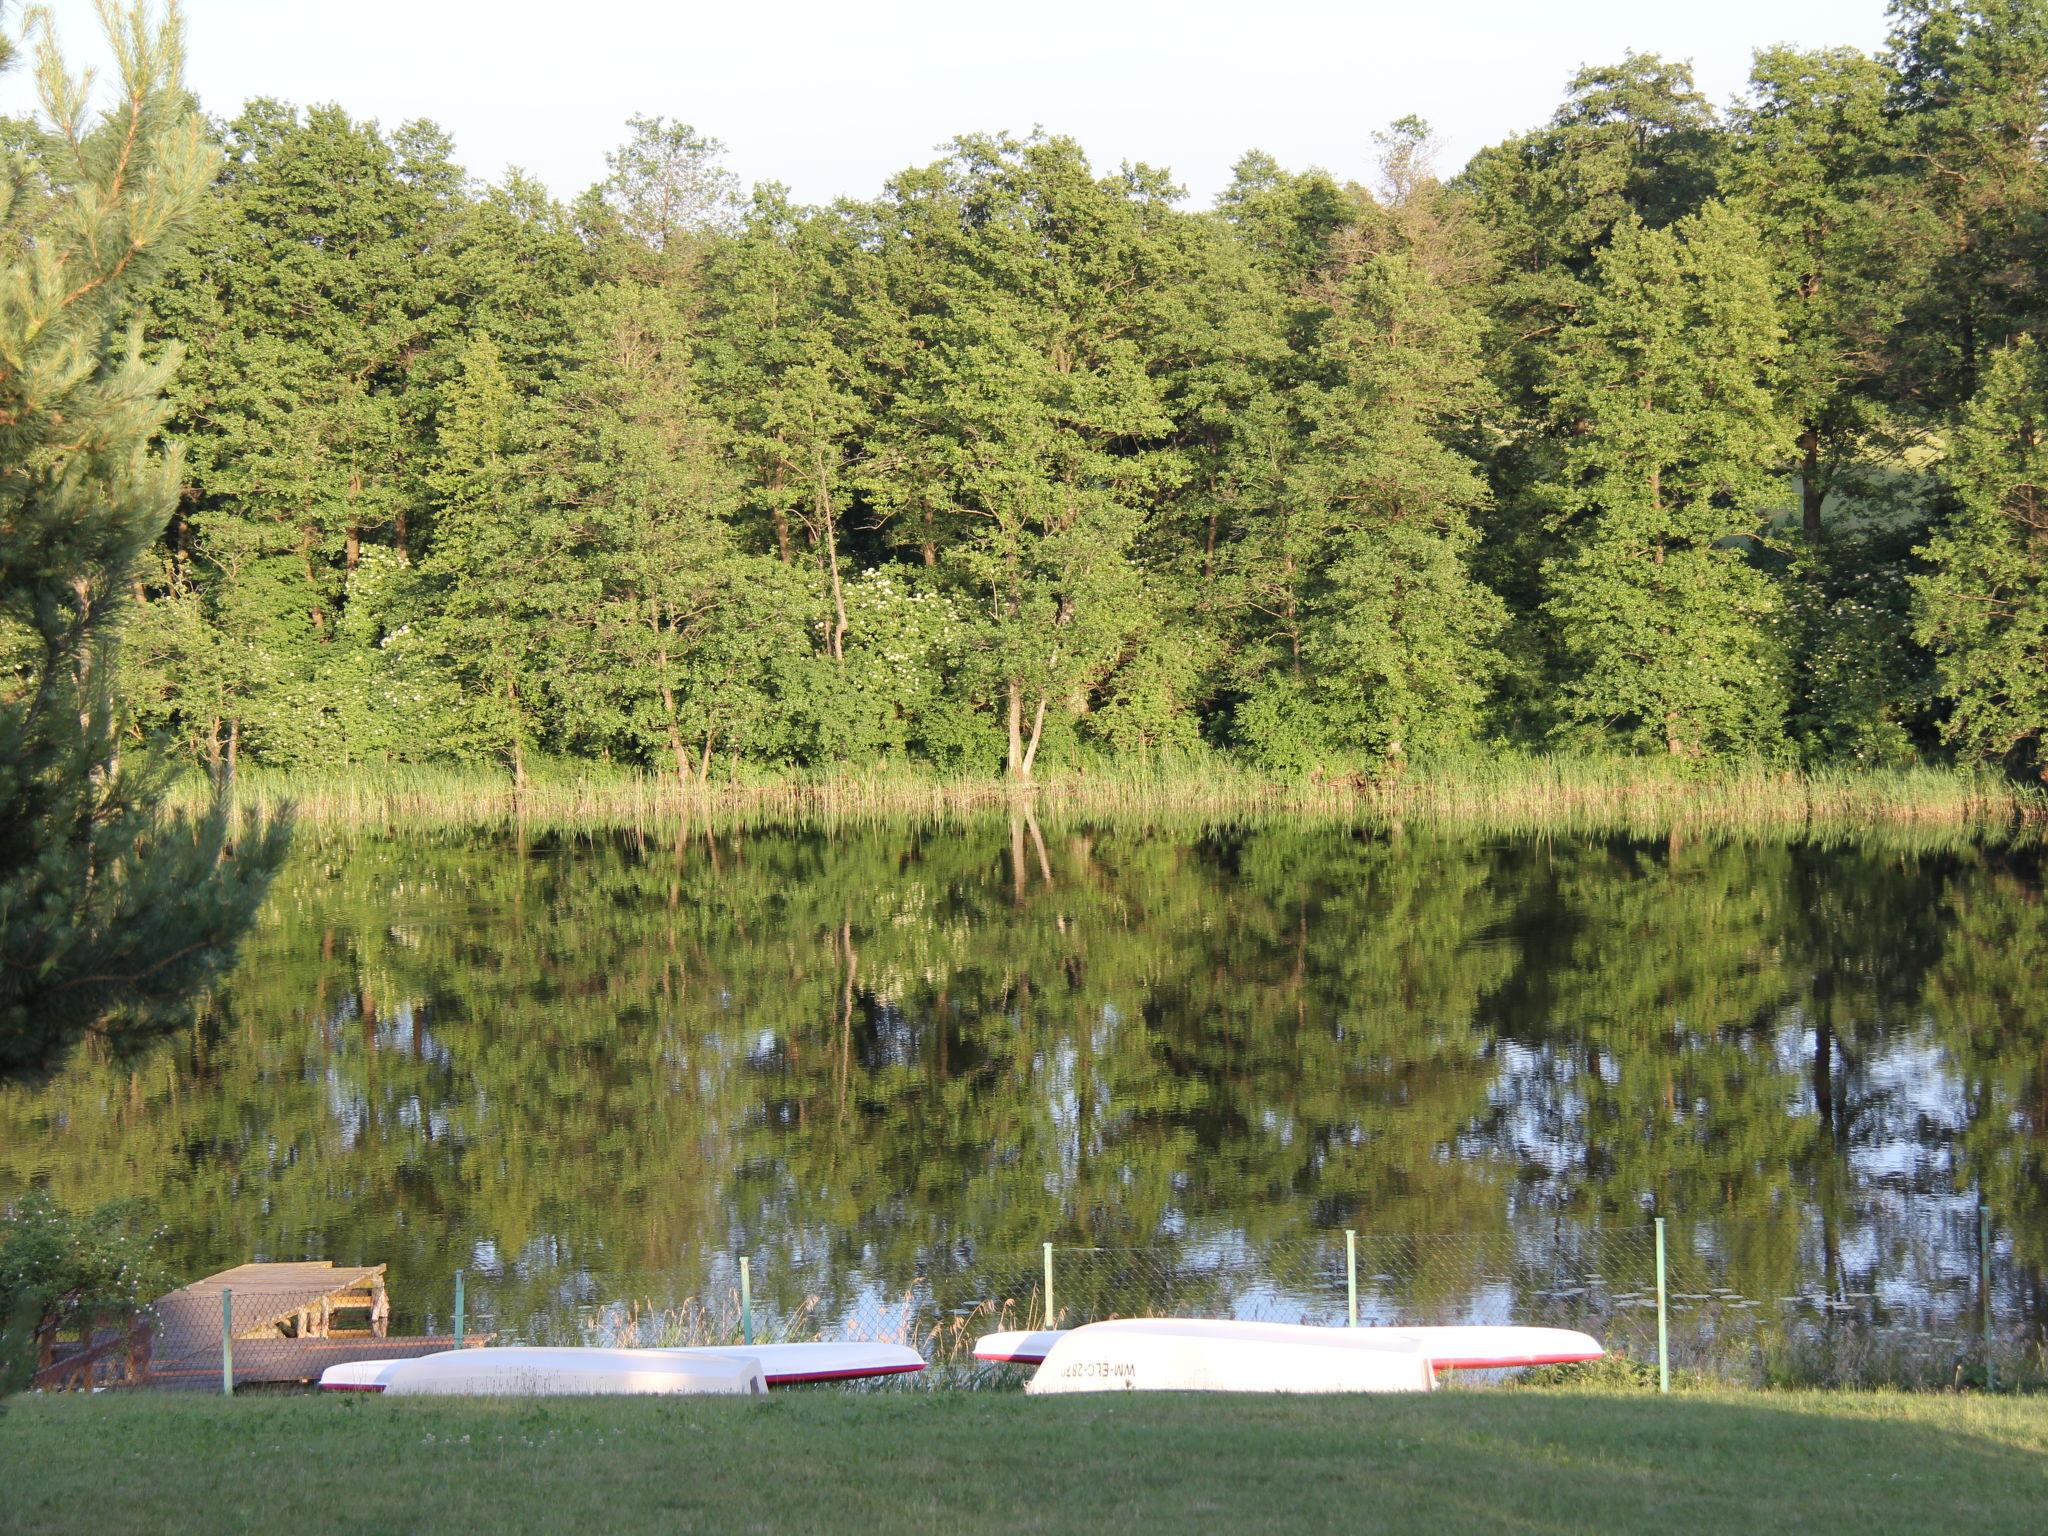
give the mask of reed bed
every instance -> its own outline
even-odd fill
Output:
[[[1211,759],[1184,768],[1049,773],[1028,784],[912,773],[744,778],[704,784],[628,770],[559,765],[518,789],[500,775],[473,767],[408,766],[314,774],[245,769],[233,786],[240,811],[263,817],[288,806],[298,822],[348,830],[523,825],[558,829],[651,828],[698,820],[724,825],[955,821],[1026,812],[1055,821],[1145,818],[1217,825],[1282,816],[1344,824],[1427,825],[1484,835],[1599,834],[1855,838],[1888,831],[1914,843],[2039,837],[2048,832],[2048,790],[1978,771],[1934,767],[1801,773],[1753,765],[1694,776],[1642,761],[1504,754],[1449,763],[1394,779],[1341,774],[1282,781]],[[195,811],[212,795],[210,781],[194,773],[173,786],[173,809]]]

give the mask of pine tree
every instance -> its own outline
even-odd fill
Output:
[[[1956,508],[1923,550],[1931,568],[1916,579],[1917,635],[1936,653],[1940,691],[1952,709],[1944,734],[1967,753],[2034,769],[2048,779],[2048,355],[2032,339],[2024,339],[1994,357],[1981,388],[1962,415],[1945,472]]]
[[[0,230],[11,259],[0,275],[0,701],[0,1073],[44,1069],[88,1032],[131,1045],[177,1017],[185,999],[228,959],[283,850],[281,827],[231,848],[226,803],[200,822],[179,822],[157,813],[158,780],[121,760],[115,646],[138,568],[178,501],[179,459],[156,444],[167,412],[162,395],[178,354],[148,360],[132,322],[139,293],[187,230],[216,163],[182,87],[182,21],[106,4],[100,9],[123,83],[120,105],[95,122],[85,81],[66,74],[47,16],[39,15],[38,93],[49,124],[32,128],[0,178]]]
[[[1658,747],[1681,758],[1769,751],[1782,741],[1784,683],[1771,628],[1777,601],[1772,581],[1746,557],[1771,492],[1770,472],[1788,435],[1775,393],[1775,357],[1782,339],[1768,270],[1751,227],[1718,202],[1667,231],[1629,223],[1600,258],[1598,285],[1580,317],[1561,338],[1552,397],[1564,442],[1564,478],[1554,493],[1570,553],[1550,563],[1548,608],[1568,670],[1559,706],[1564,719],[1625,744]]]
[[[436,462],[426,478],[436,500],[434,541],[420,568],[431,597],[419,625],[422,651],[457,683],[472,750],[502,761],[520,788],[527,782],[528,756],[544,727],[543,689],[560,661],[550,640],[548,620],[570,602],[562,557],[572,536],[520,453],[527,413],[516,397],[495,342],[477,336],[464,353],[462,372],[445,393]]]
[[[736,496],[729,447],[693,385],[687,292],[629,281],[601,289],[590,306],[582,363],[548,405],[551,419],[543,430],[563,468],[547,489],[574,530],[579,578],[570,584],[572,623],[550,638],[574,673],[561,690],[564,726],[632,759],[658,764],[679,782],[708,780],[716,753],[744,753],[757,760],[790,755],[808,712],[782,695],[787,664],[810,661],[802,577],[766,553],[744,553],[729,516]]]

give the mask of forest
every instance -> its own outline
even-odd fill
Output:
[[[1213,209],[1191,209],[1164,168],[1094,168],[1069,138],[969,134],[865,199],[799,207],[777,186],[738,187],[714,138],[668,118],[634,117],[602,183],[567,205],[521,174],[479,185],[442,130],[260,100],[209,124],[221,162],[188,241],[142,291],[149,356],[180,355],[166,435],[182,452],[179,506],[137,581],[121,661],[129,734],[221,768],[473,762],[521,782],[547,761],[603,761],[692,782],[756,772],[869,772],[907,764],[965,776],[1221,758],[1276,775],[1369,774],[1509,748],[1803,767],[1965,761],[2032,778],[2048,764],[2048,514],[2040,497],[2048,166],[2041,154],[2048,12],[2040,0],[1903,0],[1884,52],[1761,50],[1740,99],[1717,109],[1681,63],[1639,53],[1575,75],[1552,119],[1449,169],[1413,117],[1381,131],[1372,186],[1247,152]]]

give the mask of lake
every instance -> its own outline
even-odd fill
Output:
[[[1999,1326],[2037,1331],[2048,1313],[2048,939],[2039,848],[1823,846],[1686,839],[1472,839],[1412,830],[1287,822],[1208,828],[997,818],[951,825],[676,828],[660,834],[302,835],[236,971],[192,1028],[136,1063],[83,1060],[51,1083],[0,1092],[0,1198],[43,1180],[68,1204],[139,1196],[163,1222],[173,1270],[192,1277],[257,1256],[389,1263],[398,1327],[444,1326],[454,1270],[466,1270],[473,1318],[523,1336],[573,1332],[614,1304],[726,1294],[736,1256],[750,1255],[763,1310],[833,1321],[916,1291],[943,1311],[1033,1286],[1045,1241],[1068,1248],[1062,1298],[1093,1313],[1160,1304],[1343,1308],[1340,1228],[1364,1234],[1370,1308],[1465,1242],[1574,1245],[1605,1233],[1637,1254],[1656,1210],[1707,1294],[1959,1335],[1976,1326],[1980,1202],[1990,1210]],[[1493,1295],[1475,1272],[1440,1286],[1440,1313],[1479,1316],[1528,1310],[1517,1280]]]

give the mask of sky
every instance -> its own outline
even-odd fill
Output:
[[[1076,137],[1102,171],[1129,160],[1170,168],[1199,205],[1212,201],[1243,151],[1257,146],[1292,168],[1320,166],[1344,178],[1370,179],[1374,130],[1413,112],[1438,130],[1447,173],[1484,145],[1546,119],[1578,66],[1614,61],[1630,48],[1691,60],[1706,94],[1723,106],[1742,86],[1754,48],[1770,44],[1882,46],[1884,0],[1730,0],[1683,6],[1649,0],[1325,0],[1039,0],[1004,7],[919,0],[703,4],[669,0],[186,0],[191,82],[209,112],[225,116],[254,94],[306,104],[331,101],[387,125],[429,116],[454,136],[462,163],[485,180],[516,164],[569,198],[596,180],[634,112],[678,118],[723,141],[741,181],[780,180],[803,202],[872,194],[894,171],[938,158],[938,146],[961,132],[1046,130]],[[82,63],[99,57],[91,0],[54,0],[66,52]],[[0,109],[22,111],[29,101],[23,69],[0,81]]]

